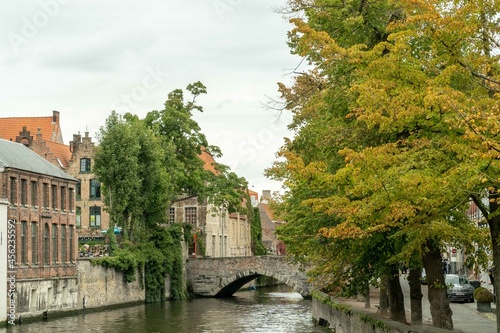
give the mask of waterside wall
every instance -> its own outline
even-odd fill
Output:
[[[388,318],[361,309],[355,308],[343,303],[339,300],[321,292],[313,291],[312,296],[312,312],[313,318],[318,325],[327,328],[332,332],[339,333],[434,333],[449,333],[450,331],[426,325],[408,325],[391,320]]]
[[[112,268],[108,268],[98,265],[92,265],[89,259],[78,259],[77,264],[77,275],[68,277],[40,279],[25,279],[15,281],[16,323],[31,318],[41,317],[45,318],[100,308],[118,306],[123,306],[128,304],[141,303],[145,301],[145,292],[142,278],[137,272],[135,282],[126,283],[122,273]],[[166,290],[171,289],[167,286]]]

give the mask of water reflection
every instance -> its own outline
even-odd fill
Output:
[[[236,293],[234,297],[223,299],[204,298],[145,305],[69,317],[41,322],[20,325],[6,329],[0,329],[1,333],[90,332],[123,333],[135,332],[140,333],[146,332],[150,333],[163,332],[181,333],[206,332],[229,332],[233,333],[268,332],[276,333],[283,332],[289,333],[296,332],[304,333],[321,332],[318,328],[313,328],[310,301],[303,300],[301,296],[284,286],[278,286],[271,289],[261,289],[254,291],[245,291]]]

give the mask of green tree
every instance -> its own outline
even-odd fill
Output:
[[[173,191],[178,195],[190,195],[197,196],[201,199],[206,197],[205,188],[205,184],[209,175],[203,167],[203,162],[199,157],[203,148],[208,147],[208,143],[206,138],[197,122],[192,117],[194,111],[204,112],[202,107],[196,104],[196,99],[202,94],[206,94],[206,87],[200,82],[196,82],[187,86],[186,90],[190,92],[192,96],[191,100],[186,101],[184,97],[184,92],[180,89],[176,89],[169,93],[167,101],[164,104],[164,109],[159,111],[155,110],[148,113],[144,120],[146,124],[157,136],[161,138],[163,147],[167,148],[168,153],[164,157],[164,164],[171,176],[171,181],[173,185]],[[214,151],[219,151],[216,147]]]
[[[297,78],[292,88],[280,86],[286,108],[295,113],[292,128],[296,130],[296,137],[285,145],[281,153],[288,161],[277,164],[269,171],[271,175],[285,180],[289,190],[283,208],[289,225],[282,230],[292,243],[298,243],[297,234],[309,231],[311,249],[321,252],[328,244],[331,248],[350,240],[371,244],[381,237],[391,242],[391,246],[377,264],[364,251],[356,252],[346,244],[336,249],[356,255],[365,265],[370,264],[378,274],[390,272],[396,263],[403,262],[412,266],[425,265],[430,281],[429,296],[434,326],[452,329],[451,311],[448,304],[441,267],[441,252],[446,243],[461,247],[474,259],[474,244],[484,245],[484,233],[478,232],[464,214],[470,196],[487,187],[477,180],[487,167],[494,175],[496,171],[490,160],[476,158],[485,153],[485,137],[493,138],[493,132],[484,133],[485,118],[490,119],[496,102],[491,91],[496,82],[494,74],[499,62],[487,54],[498,35],[498,24],[491,24],[496,15],[486,17],[485,12],[497,12],[498,4],[491,4],[410,1],[370,4],[366,2],[290,1],[292,8],[304,10],[308,21],[292,20],[296,27],[290,34],[290,44],[293,52],[306,57],[314,69]],[[323,268],[322,276],[339,275],[335,268],[342,267],[341,254],[336,253],[337,259],[317,267]],[[482,133],[482,137],[476,136],[483,149],[471,140],[471,133]],[[322,220],[311,221],[312,214],[320,214]],[[288,246],[300,254],[303,249]]]
[[[128,114],[122,117],[113,111],[106,121],[106,125],[101,128],[99,134],[99,145],[96,150],[94,158],[94,171],[103,184],[104,199],[109,211],[113,223],[122,226],[125,232],[131,236],[136,231],[144,230],[148,227],[155,227],[165,220],[165,212],[173,195],[173,189],[170,183],[170,177],[163,163],[166,150],[161,146],[161,142],[145,124],[135,116]]]

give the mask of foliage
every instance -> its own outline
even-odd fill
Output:
[[[262,229],[259,210],[257,207],[252,209],[253,211],[251,215],[249,214],[251,221],[251,243],[252,253],[255,255],[263,255],[267,254],[267,250],[262,242]]]
[[[123,272],[125,281],[130,282],[135,281],[138,270],[144,270],[140,273],[144,278],[144,283],[146,291],[146,302],[153,302],[165,300],[165,277],[169,276],[171,280],[170,291],[172,299],[182,299],[187,297],[187,292],[183,277],[182,268],[182,250],[181,246],[182,232],[182,225],[174,225],[167,229],[158,228],[152,231],[148,236],[146,240],[137,244],[130,242],[122,244],[123,248],[117,249],[112,256],[104,257],[93,260],[92,263],[116,269]]]
[[[121,250],[116,249],[112,231],[108,232],[115,255],[98,262],[124,271],[127,281],[131,279],[135,268],[144,269],[147,302],[162,300],[165,294],[165,277],[170,275],[172,298],[182,298],[186,297],[186,286],[182,277],[183,263],[181,248],[182,226],[174,226],[165,231],[162,226],[166,219],[166,211],[177,197],[196,196],[200,202],[206,199],[212,204],[230,211],[244,211],[241,205],[247,184],[244,178],[239,177],[223,164],[215,164],[215,172],[205,170],[200,154],[220,154],[220,148],[209,145],[197,122],[192,117],[194,111],[204,111],[196,102],[197,97],[206,93],[206,88],[200,81],[188,85],[186,89],[192,96],[192,100],[185,100],[184,93],[180,88],[170,92],[162,110],[149,112],[144,119],[128,113],[122,116],[113,111],[98,133],[99,145],[95,152],[93,170],[103,184],[102,189],[105,204],[111,220],[110,226],[118,225],[123,227],[124,239],[131,242],[123,245]],[[191,231],[184,227],[185,241],[191,243]]]
[[[187,89],[192,95],[192,99],[185,102],[184,93],[181,89],[176,89],[169,93],[167,101],[164,104],[164,109],[159,111],[155,110],[148,113],[144,120],[147,127],[154,132],[157,137],[161,138],[163,147],[170,152],[163,157],[163,163],[165,167],[169,171],[174,193],[179,194],[187,194],[200,197],[201,199],[206,197],[205,186],[205,181],[208,174],[203,168],[203,161],[199,158],[202,148],[209,145],[197,122],[192,117],[194,111],[203,112],[202,107],[196,104],[196,99],[202,94],[206,94],[206,88],[200,81],[192,84],[188,85]]]
[[[103,188],[104,201],[112,219],[111,225],[122,225],[125,234],[131,234],[149,227],[153,228],[163,222],[166,210],[173,195],[172,188],[169,181],[170,177],[162,163],[165,152],[161,145],[161,141],[137,117],[129,114],[122,117],[113,111],[106,121],[106,125],[100,128],[99,137],[100,143],[95,153],[94,160],[94,171],[100,180],[104,183]]]
[[[479,287],[474,290],[474,298],[477,302],[488,303],[493,302],[494,300],[494,294],[490,292],[487,288],[481,287]]]
[[[92,260],[91,262],[93,265],[98,264],[104,267],[117,269],[123,273],[124,281],[128,282],[132,282],[136,280],[136,274],[138,265],[142,263],[142,258],[135,253],[127,250],[128,249],[118,249],[114,251],[113,255]]]
[[[312,68],[298,75],[291,87],[279,86],[285,106],[294,116],[290,129],[295,131],[295,138],[286,142],[279,153],[286,160],[275,163],[266,174],[284,182],[288,189],[279,208],[287,223],[279,232],[296,260],[311,260],[316,265],[312,273],[315,281],[320,287],[363,286],[363,282],[386,274],[390,265],[402,263],[410,267],[427,264],[426,271],[438,267],[441,251],[448,245],[461,248],[469,258],[483,264],[487,261],[484,250],[490,240],[485,230],[478,230],[465,214],[471,199],[478,205],[489,223],[493,238],[500,236],[494,220],[498,213],[499,145],[499,57],[491,51],[499,42],[499,2],[403,1],[398,2],[380,1],[376,3],[327,0],[309,1],[289,0],[290,13],[301,13],[304,19],[291,18],[295,26],[289,34],[289,44],[293,53],[304,57]],[[435,325],[452,329],[451,312],[437,305],[446,301],[445,290],[430,285],[431,311]],[[384,247],[374,257],[372,244],[380,244]],[[444,278],[435,271],[436,284],[442,286]],[[481,198],[490,198],[488,206]]]

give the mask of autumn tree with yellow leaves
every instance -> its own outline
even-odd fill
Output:
[[[297,73],[293,86],[279,85],[285,108],[295,116],[290,127],[296,136],[284,145],[279,153],[285,160],[275,163],[268,171],[269,176],[283,180],[287,191],[277,208],[288,223],[280,231],[290,253],[298,260],[312,261],[316,266],[311,274],[318,287],[331,289],[342,286],[344,290],[365,291],[367,281],[386,280],[392,319],[406,321],[397,269],[402,262],[415,273],[425,266],[429,283],[428,294],[434,326],[453,329],[452,314],[447,298],[440,256],[447,244],[462,248],[469,260],[485,264],[484,246],[491,245],[496,276],[500,276],[500,172],[499,52],[499,1],[374,1],[290,0],[287,9],[294,27],[288,35],[292,52],[305,58],[311,67],[306,72]],[[465,214],[471,200],[477,204],[488,222],[490,235],[483,230],[478,230]],[[413,280],[412,295],[417,302],[419,288]],[[489,205],[483,205],[483,197],[489,197]],[[497,278],[495,289],[500,290]]]

